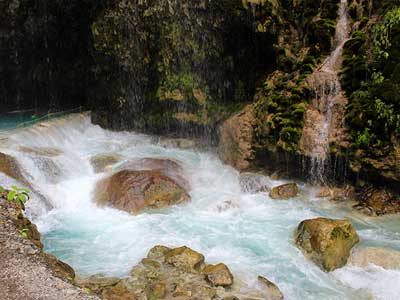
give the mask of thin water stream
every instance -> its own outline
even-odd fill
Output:
[[[400,250],[400,218],[396,216],[376,219],[365,217],[345,207],[338,206],[328,201],[314,197],[315,189],[300,182],[301,196],[293,200],[279,201],[270,199],[266,193],[242,193],[239,182],[240,174],[232,168],[222,163],[212,151],[184,150],[168,147],[159,142],[155,137],[133,133],[107,131],[91,124],[87,114],[76,114],[70,116],[37,124],[31,127],[2,133],[0,137],[0,150],[16,157],[36,190],[40,191],[49,201],[54,208],[46,209],[39,199],[32,199],[28,207],[28,212],[41,231],[46,250],[72,265],[79,275],[88,275],[101,273],[113,276],[125,276],[133,266],[143,258],[150,248],[157,244],[172,246],[186,245],[204,254],[208,262],[224,262],[230,267],[236,278],[255,285],[257,275],[263,275],[277,283],[287,300],[376,299],[397,300],[400,293],[400,270],[385,270],[374,266],[364,269],[348,266],[331,273],[325,273],[305,258],[293,243],[293,231],[301,220],[314,217],[349,218],[355,225],[362,241],[358,247],[373,246],[385,246]],[[150,211],[134,216],[118,210],[96,206],[93,201],[93,192],[96,182],[104,177],[105,173],[95,174],[89,161],[91,157],[101,153],[117,153],[125,159],[149,157],[171,158],[180,161],[192,188],[190,194],[192,199],[190,203],[156,211]],[[27,151],[27,149],[41,149],[56,155],[45,155]],[[283,183],[266,177],[271,186]],[[0,176],[0,182],[12,183],[11,179]]]

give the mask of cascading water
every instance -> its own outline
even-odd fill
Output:
[[[132,133],[107,131],[91,124],[89,116],[83,113],[37,124],[28,128],[5,132],[0,135],[0,151],[16,157],[34,188],[48,199],[53,209],[45,211],[37,198],[29,201],[28,212],[42,232],[46,251],[54,254],[73,266],[78,274],[85,275],[100,273],[113,276],[126,276],[132,266],[139,262],[151,247],[157,244],[172,246],[186,245],[203,253],[209,263],[224,262],[233,270],[236,280],[242,280],[251,285],[255,283],[257,275],[263,275],[276,282],[288,300],[313,300],[374,299],[397,300],[400,293],[400,270],[386,270],[373,266],[361,269],[350,265],[331,273],[325,273],[303,256],[293,243],[293,232],[299,222],[305,219],[320,216],[335,218],[350,218],[355,225],[362,240],[360,247],[371,246],[386,246],[400,250],[399,217],[391,217],[372,220],[346,209],[313,197],[313,190],[301,182],[301,196],[295,200],[283,201],[272,200],[264,193],[241,192],[239,173],[221,162],[213,153],[171,148],[159,143],[154,137]],[[101,153],[115,153],[126,159],[148,157],[164,157],[180,161],[187,179],[191,185],[190,193],[192,201],[187,204],[144,213],[135,216],[110,208],[98,207],[93,202],[93,191],[96,183],[107,174],[95,174],[89,162],[91,157]],[[266,177],[262,182],[274,185],[283,183]],[[0,176],[0,182],[7,185],[14,184],[12,180]]]
[[[311,165],[310,169],[311,181],[315,183],[326,183],[326,169],[329,164],[329,145],[331,141],[339,142],[343,137],[343,120],[346,103],[346,99],[342,93],[338,73],[342,63],[342,52],[344,44],[348,40],[350,31],[350,24],[347,12],[347,0],[341,0],[339,10],[339,14],[334,41],[335,49],[319,68],[307,79],[307,83],[315,93],[315,97],[306,113],[304,129],[300,143],[300,148],[304,155],[311,158]]]

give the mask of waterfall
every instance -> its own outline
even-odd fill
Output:
[[[347,11],[347,0],[341,0],[340,4],[339,13],[334,40],[334,49],[330,55],[316,71],[307,79],[307,83],[314,92],[315,96],[306,113],[304,129],[300,143],[300,148],[303,154],[311,159],[311,165],[310,170],[311,182],[326,183],[326,178],[327,168],[329,164],[329,146],[331,141],[340,141],[343,137],[343,117],[345,112],[346,100],[342,92],[338,74],[342,63],[342,54],[343,46],[349,38],[350,28],[350,24]]]

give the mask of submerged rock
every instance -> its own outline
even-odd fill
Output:
[[[298,192],[298,188],[296,183],[287,183],[289,184],[285,184],[275,187],[273,187],[269,195],[272,199],[284,199],[286,200],[297,196]]]
[[[359,267],[364,268],[368,267],[369,264],[373,264],[381,267],[387,269],[400,269],[400,251],[394,250],[395,249],[384,248],[371,247],[367,248],[361,249],[356,249],[351,255],[349,260],[349,264]]]
[[[282,293],[278,287],[272,282],[266,278],[262,276],[258,276],[258,280],[259,282],[264,288],[267,295],[267,299],[270,300],[282,300],[284,297]]]
[[[300,223],[295,234],[295,240],[296,244],[304,253],[307,256],[323,269],[327,271],[332,271],[345,265],[350,255],[350,252],[353,246],[359,242],[359,238],[350,221],[344,220],[337,220],[322,218],[316,218],[303,221]]]
[[[13,157],[9,155],[0,152],[0,171],[9,177],[10,177],[16,180],[22,184],[29,188],[31,188],[31,184],[30,184],[22,173],[22,170],[17,160]]]
[[[400,199],[398,199],[393,195],[389,192],[385,190],[380,190],[370,187],[365,189],[358,195],[357,199],[358,203],[354,207],[362,211],[366,214],[373,216],[377,216],[387,214],[391,214],[400,213]]]
[[[270,182],[267,177],[261,174],[246,172],[240,174],[239,182],[242,192],[253,193],[266,192],[270,190]]]
[[[218,153],[222,161],[233,166],[239,170],[244,170],[250,167],[250,162],[253,157],[252,145],[253,141],[253,125],[255,121],[252,106],[247,106],[244,110],[225,121],[219,128],[219,138]]]
[[[122,170],[99,182],[96,187],[96,201],[101,204],[109,204],[118,209],[126,211],[130,213],[138,213],[142,210],[148,208],[160,208],[189,201],[190,197],[185,190],[172,179],[156,171],[144,171]]]
[[[116,154],[99,154],[90,158],[90,162],[95,172],[98,173],[104,172],[110,169],[114,165],[119,162],[122,158],[120,155]]]
[[[38,156],[51,157],[56,157],[62,154],[63,153],[60,149],[47,147],[31,147],[21,146],[17,149],[19,149],[19,151],[24,152],[29,154],[33,154]]]
[[[190,186],[187,180],[183,176],[183,169],[180,162],[171,159],[163,158],[142,158],[138,159],[131,159],[126,161],[119,165],[116,169],[117,171],[122,170],[149,170],[159,172],[175,181],[178,184],[185,189],[188,190]]]
[[[187,247],[171,248],[159,245],[152,248],[143,260],[131,270],[129,277],[123,278],[118,281],[114,280],[108,280],[101,276],[100,278],[92,277],[79,281],[84,283],[83,287],[94,287],[94,291],[100,295],[105,300],[160,299],[170,300],[174,299],[181,300],[253,299],[281,300],[279,289],[271,282],[263,277],[263,285],[261,290],[255,290],[249,287],[245,287],[241,284],[237,285],[233,284],[233,276],[226,264],[205,265],[203,255]]]

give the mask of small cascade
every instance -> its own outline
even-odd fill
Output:
[[[317,70],[307,79],[307,83],[314,92],[315,96],[306,113],[305,123],[300,144],[300,148],[303,154],[311,159],[311,165],[309,171],[311,177],[311,181],[315,183],[326,183],[326,178],[327,168],[329,164],[329,146],[331,141],[338,141],[343,140],[344,136],[343,125],[343,117],[345,112],[346,100],[342,92],[338,72],[341,67],[343,46],[349,38],[350,28],[350,24],[347,12],[347,0],[341,0],[338,19],[334,41],[335,48],[331,54]]]

